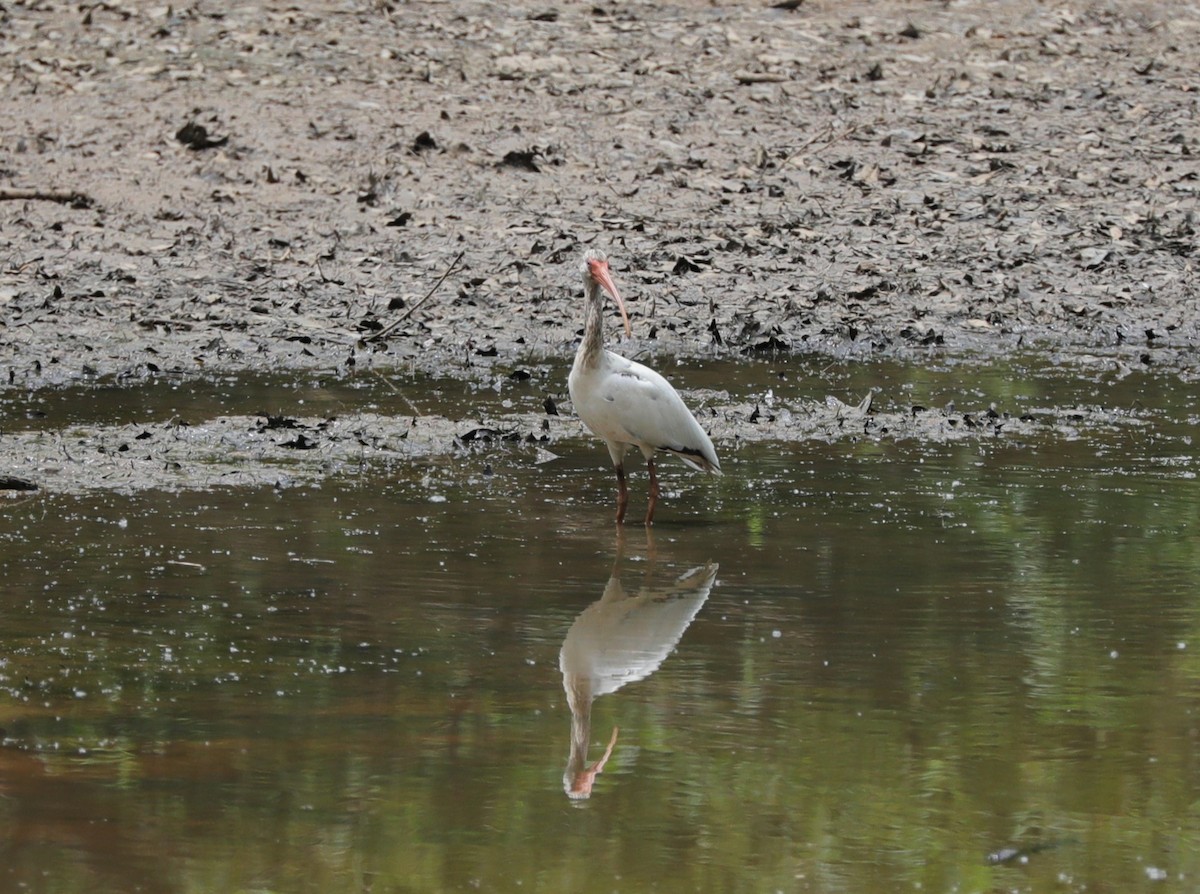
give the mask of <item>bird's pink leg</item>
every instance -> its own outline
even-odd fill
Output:
[[[614,466],[618,481],[618,495],[616,521],[617,524],[623,524],[628,502],[628,492],[623,464],[618,464]]]
[[[652,457],[647,460],[647,465],[650,483],[648,509],[645,519],[644,524],[648,526],[652,525],[654,512],[659,495],[659,488],[654,459]]]

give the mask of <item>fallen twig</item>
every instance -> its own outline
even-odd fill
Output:
[[[397,320],[382,329],[363,338],[363,341],[368,342],[379,340],[395,329],[432,296],[444,281],[454,272],[465,253],[464,251],[458,254],[441,276],[421,299],[406,309]]]
[[[781,165],[788,165],[796,158],[803,154],[806,150],[818,143],[824,143],[828,145],[847,138],[857,130],[857,125],[843,129],[839,134],[832,125],[828,125],[818,133],[790,151],[786,158],[782,160]]]
[[[414,416],[418,417],[423,415],[414,403],[396,387],[394,383],[387,379],[378,372],[378,370],[372,369],[372,371],[377,378],[387,386],[401,399],[407,403]]]
[[[734,77],[741,84],[746,85],[750,85],[762,83],[781,83],[790,80],[789,76],[784,74],[771,72],[759,72],[744,70],[735,73]]]
[[[86,209],[94,206],[94,200],[85,194],[75,191],[62,192],[33,189],[0,189],[0,202],[9,200],[16,201],[47,201],[70,205],[74,208]]]

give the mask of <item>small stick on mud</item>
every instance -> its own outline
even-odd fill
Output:
[[[832,125],[828,125],[821,131],[790,151],[781,164],[785,165],[790,164],[793,160],[801,155],[808,149],[818,143],[824,143],[826,146],[847,138],[857,130],[857,126],[853,126],[843,129],[839,134]]]
[[[94,206],[94,200],[85,194],[75,191],[50,191],[35,189],[2,189],[0,193],[0,201],[47,201],[70,205],[74,208],[86,209]]]
[[[397,320],[380,330],[367,336],[362,339],[366,342],[379,340],[394,330],[433,295],[440,286],[454,271],[465,254],[465,249],[456,256],[441,276],[421,299],[405,310]]]
[[[413,402],[406,395],[402,394],[398,388],[390,381],[382,376],[377,370],[372,369],[372,371],[377,378],[386,385],[407,404],[414,415],[419,417],[423,415]]]

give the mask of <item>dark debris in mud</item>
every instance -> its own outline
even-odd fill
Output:
[[[0,491],[5,491],[24,492],[35,491],[39,489],[36,483],[27,479],[10,476],[0,476]]]
[[[180,128],[175,135],[176,140],[190,149],[197,151],[222,147],[228,143],[229,139],[228,135],[217,138],[211,137],[206,127],[195,122],[189,122]]]

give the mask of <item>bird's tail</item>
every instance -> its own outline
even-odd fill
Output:
[[[708,457],[698,451],[691,449],[663,448],[668,452],[672,453],[688,466],[697,471],[705,472],[719,476],[723,474],[720,468],[719,463],[715,455]]]

